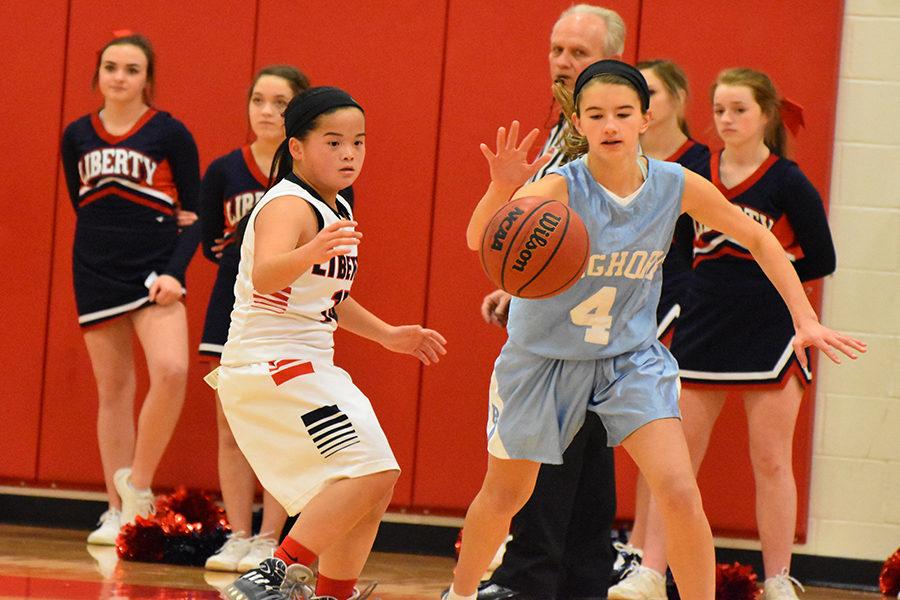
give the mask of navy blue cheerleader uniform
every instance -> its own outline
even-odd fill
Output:
[[[694,229],[691,217],[682,213],[676,222],[672,243],[663,265],[663,276],[661,296],[657,310],[657,336],[666,346],[670,346],[675,323],[683,309],[683,296],[691,277]],[[689,138],[678,150],[665,160],[669,162],[676,162],[707,179],[710,179],[709,166],[710,152],[708,147]]]
[[[202,245],[204,256],[218,265],[217,275],[208,304],[199,354],[219,358],[227,341],[231,314],[235,301],[234,288],[240,261],[240,231],[247,222],[245,218],[263,195],[268,187],[268,176],[261,171],[252,154],[250,146],[246,145],[218,158],[209,165],[203,179],[200,208],[200,221],[202,225]],[[339,192],[353,207],[353,190],[349,187]],[[222,238],[224,246],[221,257],[217,257],[211,248]]]
[[[794,331],[789,311],[780,296],[747,249],[721,233],[696,223],[694,241],[694,272],[686,296],[685,309],[678,321],[671,349],[679,363],[682,382],[686,386],[716,386],[757,388],[763,386],[782,387],[794,373],[805,386],[811,381],[811,371],[802,368],[791,347]],[[813,280],[832,273],[835,268],[835,252],[823,204],[817,191],[794,162],[773,154],[745,181],[731,189],[725,188],[719,178],[720,153],[710,159],[712,181],[727,199],[739,207],[744,213],[768,228],[779,240],[801,281]]]
[[[199,164],[197,148],[192,136],[183,124],[167,113],[150,108],[126,134],[117,137],[106,132],[97,112],[83,116],[66,127],[62,141],[62,156],[68,192],[76,212],[76,224],[73,253],[73,275],[79,324],[84,327],[100,323],[150,304],[148,289],[154,278],[165,274],[176,278],[184,287],[186,270],[199,242],[199,227],[178,228],[175,212],[179,209],[196,211],[199,194]]]
[[[238,223],[250,212],[267,188],[268,177],[261,172],[253,156],[249,144],[218,158],[210,164],[203,179],[200,210],[203,237],[202,244],[204,256],[218,264],[217,276],[209,299],[203,333],[199,349],[201,355],[220,357],[227,338],[231,312],[234,304],[234,286],[238,271],[240,256],[240,245],[236,244]],[[218,239],[224,239],[224,246],[221,257],[216,257],[212,249]]]

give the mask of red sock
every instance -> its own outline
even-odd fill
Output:
[[[306,566],[310,566],[315,562],[317,555],[294,539],[289,536],[287,536],[275,551],[274,556],[284,561],[286,565],[296,564],[298,563]]]
[[[320,572],[318,575],[315,592],[317,596],[330,596],[340,600],[347,600],[353,595],[354,589],[357,579],[343,580],[338,580],[329,578]]]

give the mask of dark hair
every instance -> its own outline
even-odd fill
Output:
[[[251,98],[255,87],[260,78],[265,75],[271,75],[279,77],[285,80],[291,89],[292,93],[292,97],[297,95],[310,87],[310,82],[307,76],[301,71],[292,65],[282,64],[275,64],[262,67],[256,74],[248,91],[248,103]]]
[[[771,152],[779,156],[787,157],[787,136],[780,109],[781,103],[775,87],[770,78],[763,72],[747,68],[730,68],[720,72],[711,88],[710,96],[713,102],[716,88],[720,85],[745,86],[750,89],[756,102],[760,106],[762,113],[769,118],[764,136],[764,142]]]
[[[573,114],[580,114],[580,110],[575,103],[574,93],[566,88],[560,81],[553,85],[553,94],[561,108],[565,121],[561,148],[567,159],[571,160],[586,153],[590,147],[587,138],[579,134],[572,119]],[[590,78],[590,82],[583,84],[582,89],[593,82],[621,85],[632,88],[640,96],[639,92],[631,81],[621,76],[610,73],[604,73]],[[646,112],[642,106],[642,113]]]
[[[99,70],[101,66],[104,52],[110,47],[116,45],[132,45],[140,49],[144,54],[147,60],[146,83],[142,92],[143,101],[148,105],[152,104],[155,80],[155,53],[149,40],[144,36],[140,34],[128,34],[111,40],[104,45],[97,54],[97,61],[92,80],[92,89],[96,89],[99,78]]]
[[[688,83],[686,75],[680,67],[672,61],[660,59],[639,61],[636,66],[640,70],[651,70],[661,81],[670,95],[677,98],[682,91],[686,100],[688,93]],[[677,117],[678,126],[684,135],[690,138],[690,132],[684,114],[684,103],[683,103]]]
[[[346,92],[338,88],[324,86],[310,88],[294,97],[287,106],[284,113],[286,137],[276,152],[269,175],[268,187],[270,188],[292,171],[293,167],[293,160],[289,147],[290,139],[304,140],[310,132],[317,128],[321,118],[338,110],[346,108],[356,108],[362,112],[362,107]]]

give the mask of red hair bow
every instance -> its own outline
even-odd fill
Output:
[[[112,32],[113,37],[117,39],[134,35],[133,31],[129,29],[119,29]]]
[[[789,98],[783,97],[780,101],[780,111],[782,120],[784,124],[793,135],[797,136],[801,127],[805,128],[805,124],[803,114],[803,107]]]

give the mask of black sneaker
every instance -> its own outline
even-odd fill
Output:
[[[524,594],[489,581],[480,584],[477,593],[477,600],[532,600],[532,598]]]
[[[285,600],[291,597],[284,593],[280,589],[285,579],[286,565],[280,558],[270,558],[265,560],[256,568],[246,572],[232,583],[223,589],[222,596],[228,600]]]
[[[537,600],[532,597],[502,586],[487,580],[480,583],[477,590],[477,600]],[[447,600],[449,596],[449,587],[444,589],[441,596],[441,600]]]

